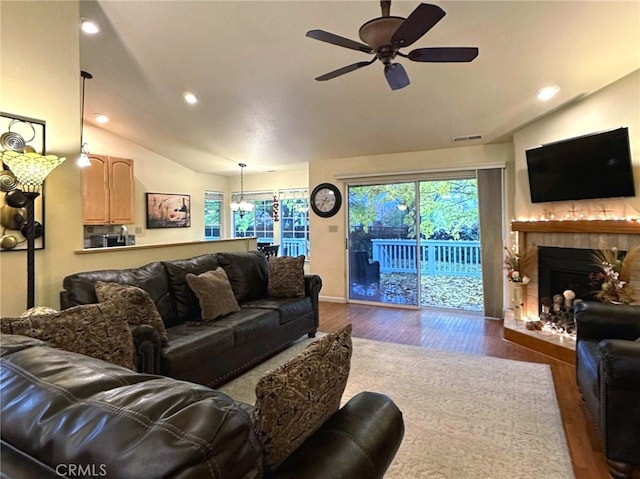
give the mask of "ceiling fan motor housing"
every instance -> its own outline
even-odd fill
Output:
[[[378,17],[367,22],[360,27],[359,34],[361,40],[375,51],[376,51],[381,47],[387,45],[391,45],[391,38],[396,31],[405,20],[403,17],[391,16],[386,17]]]

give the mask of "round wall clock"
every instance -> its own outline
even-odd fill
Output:
[[[313,210],[318,216],[326,218],[333,216],[338,212],[341,206],[342,200],[341,194],[339,190],[335,185],[328,183],[323,183],[316,186],[311,193],[311,206]]]

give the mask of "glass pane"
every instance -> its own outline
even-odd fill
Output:
[[[418,253],[415,231],[415,195],[416,183],[406,183],[350,186],[348,196],[349,234],[349,298],[360,300],[395,304],[418,305]]]
[[[309,207],[308,197],[303,198],[290,198],[280,200],[280,234],[281,254],[285,256],[295,256],[304,255],[309,258],[309,219],[308,215]]]
[[[483,307],[477,186],[477,179],[458,179],[441,181],[420,181],[420,221],[419,225],[421,262],[421,306],[430,306],[475,311],[482,311]]]

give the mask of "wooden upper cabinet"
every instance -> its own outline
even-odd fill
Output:
[[[110,223],[121,224],[129,224],[135,222],[134,213],[134,185],[133,160],[121,158],[109,157],[109,179],[110,197],[109,201],[110,213]]]
[[[89,225],[120,224],[130,224],[135,222],[134,205],[134,187],[133,160],[102,155],[89,155],[91,165],[82,169],[83,212],[84,224]]]

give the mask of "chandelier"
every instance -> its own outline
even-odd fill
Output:
[[[239,201],[233,201],[230,205],[232,212],[238,212],[241,219],[245,214],[245,213],[253,211],[255,204],[245,201],[244,195],[243,171],[247,164],[239,163],[241,170],[240,176],[241,188],[240,196]]]

